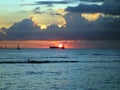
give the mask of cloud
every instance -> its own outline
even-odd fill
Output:
[[[80,0],[78,1],[82,1],[93,2],[103,2],[107,0]]]
[[[26,40],[32,38],[30,39],[35,39],[36,38],[36,40],[39,35],[38,33],[40,29],[38,28],[40,27],[34,26],[33,22],[29,19],[24,19],[23,21],[16,23],[9,28],[6,32],[7,36],[6,37],[7,40]],[[35,35],[36,37],[32,37]]]
[[[64,15],[68,13],[63,9],[58,9],[57,11],[56,9],[56,14],[60,15]]]
[[[57,25],[59,27],[65,27],[66,26],[66,22],[64,18],[62,16],[58,15],[54,15],[52,16],[48,14],[38,14],[31,16],[31,20],[35,23],[33,24],[40,27],[40,29],[47,29],[47,27],[53,25]],[[47,18],[46,19],[46,17],[47,17]]]
[[[7,35],[5,38],[7,39],[5,40],[58,40],[63,39],[65,38],[61,36],[63,32],[62,30],[55,25],[52,25],[47,28],[44,30],[43,30],[37,26],[34,25],[34,22],[31,21],[31,19],[24,19],[23,21],[16,23],[12,26],[6,31]],[[63,27],[60,28],[64,29]]]
[[[32,10],[34,14],[41,14],[43,12],[40,11],[40,7],[36,7],[36,8]]]
[[[66,9],[60,9],[62,8],[56,9],[55,10],[50,8],[46,10],[41,10],[40,7],[37,7],[33,9],[32,12],[34,14],[40,14],[38,15],[42,14],[40,15],[45,14],[47,14],[53,16],[57,15],[58,16],[63,16],[68,13],[64,10]]]
[[[82,17],[88,21],[90,22],[95,21],[101,17],[107,18],[108,17],[120,19],[120,15],[114,15],[116,16],[113,15],[100,13],[82,13],[81,16]]]
[[[85,14],[87,13],[83,13],[80,15],[90,22],[93,21],[97,20],[101,15],[100,13],[94,13],[90,14],[92,13],[89,13]]]
[[[0,34],[5,34],[5,32],[4,31],[0,29]]]
[[[120,27],[119,22],[120,24],[120,19],[116,18],[108,17],[101,17],[97,19],[97,20],[93,22],[89,22],[82,18],[79,13],[69,13],[64,16],[66,23],[66,27],[62,27],[60,28],[56,25],[52,24],[43,30],[37,24],[35,27],[34,22],[30,19],[25,19],[20,22],[16,23],[5,31],[6,35],[5,37],[4,35],[4,39],[9,40],[120,40]]]
[[[102,5],[98,5],[92,4],[94,5],[89,5],[81,4],[75,7],[68,7],[67,6],[66,11],[73,12],[86,13],[101,13],[115,15],[120,15],[120,3],[116,3],[112,1],[108,2],[106,2]]]
[[[0,40],[4,40],[6,35],[6,31],[7,29],[3,27],[1,28],[0,29]]]
[[[62,1],[38,1],[35,3],[39,5],[40,4],[51,4],[49,5],[56,4],[68,4],[70,2]]]
[[[79,1],[92,2],[120,2],[119,0],[79,0]]]
[[[0,29],[0,33],[6,35],[6,33],[5,33],[7,29],[8,28],[3,27],[1,28]]]
[[[52,7],[55,3],[56,5],[59,4],[63,4],[64,5],[70,3],[66,1],[54,1],[50,0],[52,1],[36,1],[33,3],[21,4],[21,6],[34,5],[46,5],[50,7]]]

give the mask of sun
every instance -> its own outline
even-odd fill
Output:
[[[61,48],[63,47],[63,44],[59,44],[58,47]]]

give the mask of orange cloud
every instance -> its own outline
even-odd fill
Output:
[[[40,27],[41,30],[42,28],[42,30],[47,28],[48,26],[53,25],[57,25],[59,27],[65,27],[66,25],[66,21],[62,16],[56,15],[52,15],[54,16],[47,14],[35,14],[37,15],[33,15],[29,18],[31,18],[31,20],[35,23],[33,24]]]
[[[57,13],[61,15],[65,15],[67,12],[63,9],[59,9],[55,11],[57,12]]]
[[[100,16],[102,14],[100,13],[82,13],[81,16],[90,22],[93,21],[97,20]]]

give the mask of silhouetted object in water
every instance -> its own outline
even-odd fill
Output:
[[[65,47],[61,47],[51,46],[48,48],[53,49],[65,49]]]
[[[51,46],[48,48],[53,49],[65,49],[64,45],[62,44],[57,45],[59,46]]]
[[[6,45],[5,48],[6,49],[7,49]]]
[[[2,49],[2,45],[0,48],[1,49]]]
[[[0,64],[17,64],[24,63],[22,64],[26,63],[31,64],[36,64],[49,63],[79,63],[79,61],[46,61],[48,60],[44,61],[39,61],[30,60],[26,61],[0,61]]]
[[[19,47],[19,43],[17,47],[18,50],[22,48]]]

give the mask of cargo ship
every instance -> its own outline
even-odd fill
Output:
[[[64,45],[62,44],[57,45],[59,46],[51,46],[48,48],[53,49],[65,49]]]

